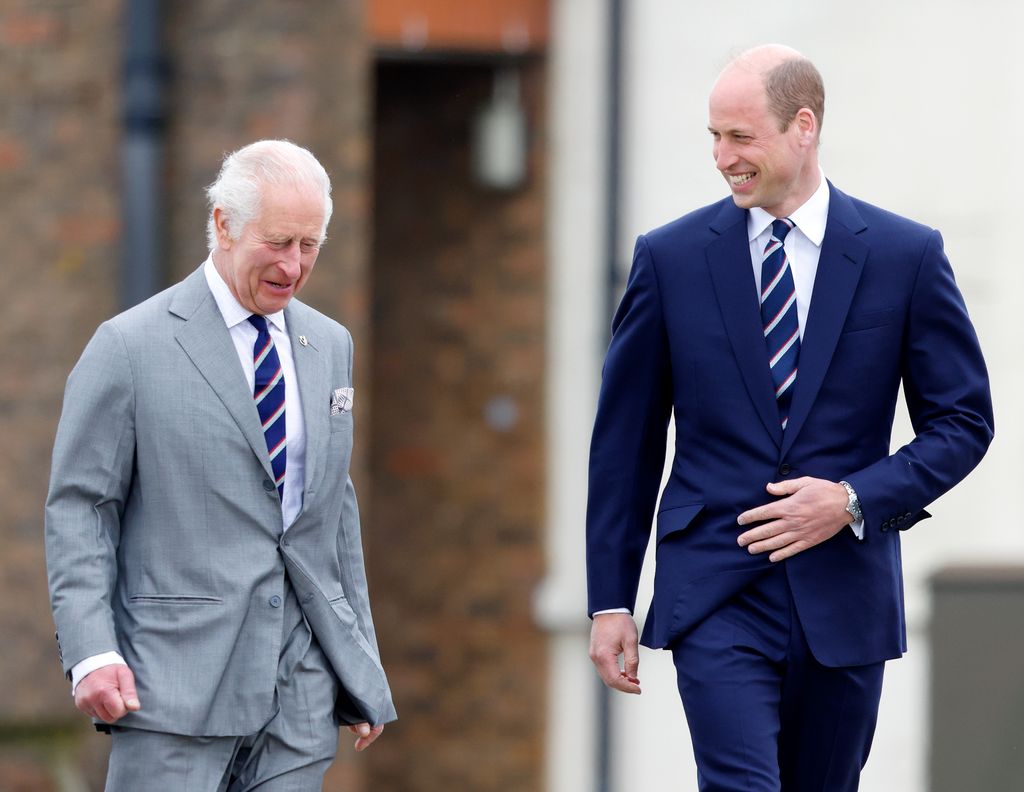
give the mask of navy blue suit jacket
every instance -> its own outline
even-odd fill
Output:
[[[848,529],[784,562],[798,614],[815,658],[829,666],[861,665],[900,656],[906,645],[899,533],[928,515],[923,508],[962,479],[981,460],[994,431],[986,366],[938,232],[847,196],[831,185],[828,219],[800,353],[799,370],[787,430],[781,428],[770,377],[747,236],[747,214],[729,198],[696,211],[639,238],[628,285],[614,319],[591,448],[587,544],[589,611],[633,606],[657,503],[655,592],[641,641],[652,648],[666,647],[768,567],[767,553],[752,555],[737,545],[739,513],[768,501],[765,483],[804,476],[849,481],[858,493],[866,520],[863,542]],[[901,381],[916,434],[914,441],[890,454],[891,427]],[[668,481],[658,502],[669,416],[675,414],[675,455]]]

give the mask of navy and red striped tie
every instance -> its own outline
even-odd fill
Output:
[[[761,274],[760,307],[771,372],[782,428],[787,426],[797,372],[800,343],[795,286],[789,261],[784,248],[784,240],[795,224],[788,218],[774,220],[772,227],[772,236],[765,248]]]
[[[283,500],[287,454],[286,445],[285,401],[285,379],[277,351],[269,332],[265,316],[253,315],[247,320],[257,329],[258,334],[253,353],[255,370],[254,397],[262,425],[279,496]]]

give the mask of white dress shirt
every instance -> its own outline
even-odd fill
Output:
[[[301,401],[290,341],[283,310],[266,316],[269,331],[278,353],[285,380],[287,457],[282,512],[282,528],[285,532],[301,510],[303,500],[306,445]],[[211,255],[204,264],[204,275],[233,342],[248,385],[249,393],[254,393],[255,371],[253,350],[259,332],[247,319],[253,313],[242,307],[214,266]],[[86,658],[72,668],[72,696],[80,681],[91,672],[108,665],[127,665],[118,652],[111,651]]]

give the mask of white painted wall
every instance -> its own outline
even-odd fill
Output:
[[[857,4],[780,0],[767,5],[740,0],[702,3],[673,0],[631,0],[627,3],[624,180],[621,260],[627,268],[635,235],[727,194],[713,165],[707,125],[707,94],[720,68],[735,54],[760,42],[779,41],[800,49],[818,65],[827,85],[821,161],[827,176],[844,191],[940,229],[987,356],[996,404],[997,439],[984,462],[966,482],[929,508],[934,517],[903,536],[911,654],[889,665],[874,750],[863,777],[863,792],[923,792],[926,788],[929,576],[944,565],[975,562],[1024,563],[1024,532],[1005,516],[1024,470],[1024,413],[1018,407],[1024,387],[1020,318],[1024,313],[1016,188],[1019,131],[1024,127],[1024,61],[1017,42],[1024,25],[1024,4],[1009,0],[864,0]],[[582,602],[583,568],[583,523],[586,453],[600,361],[584,363],[602,337],[608,317],[600,316],[600,216],[603,119],[599,109],[604,88],[602,0],[553,0],[552,83],[551,303],[549,533],[551,572],[565,602]],[[640,698],[615,697],[614,792],[651,789],[696,790],[692,759],[669,654],[642,650],[641,671],[645,692]],[[562,619],[552,663],[552,729],[571,716],[579,731],[591,710],[577,710],[557,680],[584,673],[586,625]],[[580,758],[551,758],[550,792],[592,790],[592,754]],[[899,416],[894,446],[910,438],[909,420]],[[640,599],[645,604],[650,591],[649,574]],[[577,684],[572,695],[584,697],[587,686]],[[569,645],[578,646],[584,661],[577,660]]]
[[[592,792],[594,788],[597,683],[588,658],[589,629],[583,549],[587,478],[588,440],[597,400],[606,321],[603,295],[602,234],[605,167],[605,120],[604,83],[607,20],[603,0],[553,0],[552,5],[552,38],[556,43],[549,52],[549,105],[548,282],[546,399],[547,447],[547,548],[548,576],[536,594],[535,611],[539,623],[550,632],[549,657],[537,666],[545,668],[548,693],[546,789],[561,792]]]

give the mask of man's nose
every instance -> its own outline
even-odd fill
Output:
[[[713,151],[713,155],[715,159],[717,169],[721,171],[726,171],[736,161],[736,157],[729,145],[723,141],[721,141],[715,144]]]
[[[280,263],[285,272],[292,278],[297,278],[299,274],[300,270],[301,251],[299,242],[294,241],[282,250]]]

